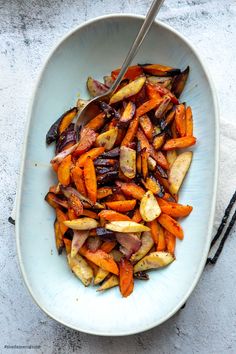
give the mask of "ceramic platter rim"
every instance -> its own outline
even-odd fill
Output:
[[[29,110],[25,131],[20,173],[17,195],[16,216],[16,241],[18,257],[21,271],[24,281],[33,299],[44,312],[50,317],[68,327],[90,334],[108,336],[118,336],[135,334],[152,328],[164,322],[174,315],[184,304],[194,289],[203,271],[210,245],[215,209],[218,174],[219,158],[219,114],[216,94],[214,86],[205,65],[192,45],[185,37],[168,25],[165,24],[160,21],[155,21],[156,24],[180,38],[191,50],[199,61],[203,71],[207,78],[212,97],[215,115],[215,130],[213,133],[215,140],[215,162],[214,181],[213,192],[211,202],[211,210],[208,222],[208,231],[206,237],[206,241],[200,264],[198,265],[198,269],[190,286],[184,296],[173,309],[160,319],[142,327],[142,329],[131,329],[128,331],[117,331],[105,332],[93,330],[81,328],[78,326],[74,326],[60,318],[56,318],[56,316],[38,302],[31,286],[28,280],[27,274],[24,268],[23,263],[20,245],[20,219],[23,179],[23,173],[25,168],[26,150],[28,144],[29,128],[31,119],[35,96],[37,92],[44,71],[47,66],[49,61],[60,45],[66,41],[69,37],[81,29],[85,27],[89,26],[95,22],[114,18],[118,19],[120,18],[143,19],[143,16],[127,14],[110,14],[92,19],[78,26],[65,35],[58,43],[49,54],[47,59],[43,66],[38,78],[33,94]]]

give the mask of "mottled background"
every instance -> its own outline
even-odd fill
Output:
[[[178,353],[199,353],[203,354],[236,353],[236,345],[235,256],[236,240],[233,233],[227,243],[223,253],[216,266],[207,268],[187,304],[185,308],[164,324],[143,334],[119,338],[110,337],[106,338],[88,335],[68,329],[50,319],[35,305],[23,283],[17,262],[15,244],[14,227],[8,223],[7,219],[12,210],[16,189],[27,109],[37,75],[52,46],[69,30],[88,19],[104,14],[115,12],[126,12],[145,14],[152,0],[124,0],[120,1],[102,0],[34,0],[0,0],[0,135],[0,214],[1,226],[0,239],[1,243],[0,250],[0,353],[71,353]],[[219,99],[221,116],[232,123],[235,119],[236,75],[236,0],[166,0],[158,18],[181,32],[196,46],[200,54],[207,63],[214,80]],[[5,349],[4,345],[39,345],[42,349]]]

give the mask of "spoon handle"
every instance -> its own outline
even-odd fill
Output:
[[[139,32],[130,49],[124,62],[117,78],[113,84],[109,91],[112,92],[118,87],[124,76],[128,68],[136,54],[143,41],[151,26],[156,16],[159,11],[164,0],[154,0],[147,14],[144,22],[142,26],[139,31]]]

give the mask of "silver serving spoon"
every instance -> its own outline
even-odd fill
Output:
[[[82,109],[78,116],[75,126],[77,132],[80,128],[82,123],[86,123],[96,116],[100,111],[100,102],[109,102],[110,98],[119,85],[123,78],[126,72],[137,52],[142,43],[152,24],[156,16],[159,11],[164,0],[154,0],[148,12],[144,22],[138,33],[136,38],[133,43],[129,51],[120,71],[118,76],[112,85],[107,92],[90,100],[88,104]]]

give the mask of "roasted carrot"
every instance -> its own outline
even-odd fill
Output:
[[[130,261],[129,262],[126,258],[122,258],[120,261],[120,268],[119,266],[120,274],[120,279],[119,283],[120,291],[123,297],[125,297],[129,296],[132,292],[134,287],[133,270],[133,266]]]
[[[151,230],[151,234],[154,242],[157,246],[158,244],[160,230],[159,232],[159,226],[157,220],[154,220],[150,222],[149,221],[148,226],[149,226]]]
[[[173,138],[175,139],[179,137],[176,126],[176,122],[175,119],[171,125],[171,133]]]
[[[108,196],[113,194],[113,191],[111,187],[102,187],[98,189],[97,192],[97,199],[99,200],[107,197]]]
[[[83,256],[89,260],[94,263],[101,268],[110,272],[117,275],[119,274],[119,270],[117,265],[112,256],[100,249],[94,252],[93,252],[89,250],[84,246],[82,246],[79,251]]]
[[[53,168],[54,172],[58,173],[56,172],[58,172],[59,164],[55,162],[51,162],[52,170]]]
[[[155,87],[157,91],[160,95],[161,97],[167,95],[171,98],[171,102],[175,103],[173,104],[178,104],[179,102],[175,95],[169,90],[162,85],[156,84],[155,83]]]
[[[100,113],[96,116],[96,117],[92,119],[86,124],[85,128],[88,128],[93,130],[96,131],[103,127],[105,124],[106,120],[106,116],[104,112]]]
[[[172,150],[180,148],[184,148],[189,147],[195,144],[196,142],[196,138],[194,137],[180,137],[182,138],[171,139],[166,142],[163,147],[163,150],[169,151],[167,150]]]
[[[98,215],[98,216],[103,218],[109,221],[123,221],[127,220],[127,221],[131,220],[128,216],[112,210],[102,210]]]
[[[70,178],[71,160],[71,155],[68,155],[63,159],[58,168],[57,175],[58,173],[58,179],[60,183],[64,186],[68,186],[70,183]]]
[[[98,215],[93,211],[85,209],[84,208],[81,214],[81,215],[89,217],[94,219],[98,219]]]
[[[185,108],[184,104],[181,104],[176,107],[175,116],[176,127],[178,132],[181,137],[184,137],[186,133],[186,125],[185,112]]]
[[[57,221],[59,222],[60,230],[62,234],[62,237],[68,229],[68,227],[64,225],[64,221],[68,220],[68,216],[60,209],[58,208],[54,209],[56,210]]]
[[[64,247],[63,235],[61,231],[60,224],[57,220],[56,220],[54,224],[55,239],[56,247],[59,255],[60,254],[61,254]]]
[[[193,136],[193,120],[191,107],[187,107],[186,110],[186,136],[189,137]]]
[[[77,107],[75,107],[69,110],[70,111],[65,112],[61,118],[61,119],[60,123],[58,127],[58,132],[60,136],[65,130],[66,130],[73,120],[76,115],[78,111]]]
[[[162,99],[154,98],[148,101],[147,101],[141,105],[141,106],[137,108],[136,113],[137,117],[143,116],[145,114],[155,108],[156,108],[160,103],[161,105]]]
[[[77,218],[77,216],[75,212],[72,208],[68,208],[68,216],[69,220],[73,220]]]
[[[136,209],[132,218],[132,222],[133,221],[138,223],[142,221],[142,217],[140,213],[139,209],[140,208]]]
[[[133,65],[135,66],[130,66],[126,72],[124,79],[134,80],[135,79],[139,76],[142,75],[143,71],[141,67],[137,65]],[[114,79],[116,79],[120,71],[120,68],[112,71],[111,74]]]
[[[97,198],[97,185],[96,174],[94,164],[92,158],[88,156],[85,162],[84,167],[85,186],[86,186],[88,196],[90,200],[94,203],[96,202]]]
[[[121,183],[121,190],[125,195],[129,197],[133,197],[135,199],[141,200],[145,192],[143,188],[139,186],[134,183]]]
[[[64,242],[66,250],[66,253],[69,254],[71,253],[71,242],[72,244],[71,240],[64,238]]]
[[[156,200],[157,198],[158,203],[162,210],[162,207],[167,205],[168,207],[169,203],[167,201],[162,198],[157,197]]]
[[[107,240],[105,241],[104,241],[100,248],[103,251],[107,253],[110,253],[115,247],[117,243],[115,240]]]
[[[150,100],[151,99],[161,99],[161,95],[159,93],[156,89],[155,85],[151,84],[152,83],[147,83],[146,86],[147,94]]]
[[[77,147],[73,154],[74,157],[77,157],[81,155],[90,149],[94,142],[95,142],[97,135],[93,129],[86,127],[84,128],[83,128],[80,135],[80,139]]]
[[[193,208],[192,207],[192,206],[187,205],[183,205],[175,203],[170,202],[165,205],[162,205],[161,208],[162,212],[166,214],[175,218],[188,216],[191,212]]]
[[[142,174],[144,179],[146,179],[146,178],[148,174],[148,153],[146,149],[143,149],[141,152],[141,156],[142,170]]]
[[[161,225],[158,222],[158,243],[156,249],[158,251],[164,251],[166,248],[166,242],[164,234],[164,231]]]
[[[142,159],[140,154],[137,154],[136,163],[136,170],[139,175],[141,175],[142,169]]]
[[[175,252],[176,238],[174,235],[167,230],[164,231],[164,236],[165,238],[167,251],[173,255],[174,255]]]
[[[139,122],[141,127],[149,141],[153,140],[152,139],[153,130],[153,126],[151,121],[149,117],[146,114],[144,115],[139,118]]]
[[[121,143],[121,146],[128,146],[133,140],[137,132],[139,123],[139,119],[137,115],[135,115],[131,122],[130,121],[129,127],[125,136]]]
[[[99,156],[105,151],[105,148],[103,147],[97,147],[92,149],[80,156],[76,163],[76,166],[83,167],[84,167],[85,162],[88,156],[90,156],[92,160],[94,160]]]
[[[178,238],[182,240],[184,236],[183,230],[179,223],[174,219],[168,215],[163,213],[158,217],[158,222],[166,229]]]
[[[68,203],[69,207],[73,209],[76,215],[79,216],[83,213],[83,205],[79,198],[76,194],[71,194],[71,195],[68,199]]]
[[[127,200],[123,201],[116,201],[108,202],[107,201],[106,206],[113,210],[120,212],[126,212],[134,209],[134,208],[136,204],[136,200]]]
[[[50,192],[49,191],[45,197],[45,199],[48,203],[48,204],[54,208],[56,208],[60,206],[62,206],[64,208],[68,208],[68,202],[65,200],[60,199],[55,193]]]
[[[86,186],[85,185],[83,171],[79,166],[75,166],[77,167],[73,168],[71,174],[73,182],[74,182],[77,189],[82,195],[87,196]]]

